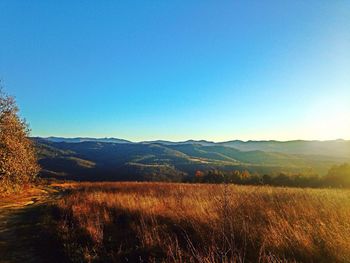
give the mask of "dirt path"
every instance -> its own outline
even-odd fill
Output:
[[[0,263],[15,262],[62,262],[63,259],[59,252],[59,245],[50,233],[52,226],[50,227],[49,213],[50,205],[62,196],[61,191],[52,187],[44,187],[30,190],[23,195],[1,200],[0,203]]]

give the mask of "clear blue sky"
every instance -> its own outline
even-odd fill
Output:
[[[0,0],[0,76],[7,92],[16,96],[21,112],[31,126],[33,136],[71,136],[118,137],[136,141],[158,139],[178,140],[193,139],[205,139],[219,141],[234,139],[350,139],[350,1],[297,1],[159,1],[28,1]]]

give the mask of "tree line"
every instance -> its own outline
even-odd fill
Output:
[[[242,170],[224,171],[215,169],[204,171],[197,170],[192,178],[187,180],[190,182],[197,183],[230,183],[248,185],[263,185],[280,186],[303,187],[335,187],[344,188],[342,187],[350,188],[350,164],[345,163],[343,164],[332,166],[326,176],[320,176],[316,174],[312,175],[294,174],[281,173],[274,176],[267,174],[261,175],[257,173],[252,173],[247,170]]]

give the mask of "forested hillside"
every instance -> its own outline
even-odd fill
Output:
[[[257,178],[261,178],[265,175],[273,177],[283,175],[314,176],[319,175],[324,177],[332,166],[350,161],[346,155],[337,157],[333,155],[295,154],[259,150],[243,151],[235,148],[213,143],[212,144],[193,141],[178,143],[150,142],[134,143],[122,141],[122,143],[107,142],[99,140],[55,140],[39,138],[34,138],[39,156],[39,162],[43,169],[42,176],[65,179],[86,180],[123,180],[128,181],[132,180],[163,181],[194,181],[196,172],[201,171],[204,175],[210,171],[219,171],[225,174],[234,172],[238,173],[247,172]]]

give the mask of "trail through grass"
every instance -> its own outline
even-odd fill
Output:
[[[27,190],[23,193],[2,198],[0,202],[0,262],[3,263],[31,262],[35,263],[39,262],[61,262],[65,259],[60,251],[60,245],[54,237],[52,230],[51,220],[49,219],[50,215],[51,204],[62,196],[59,190],[52,187],[41,187]]]

